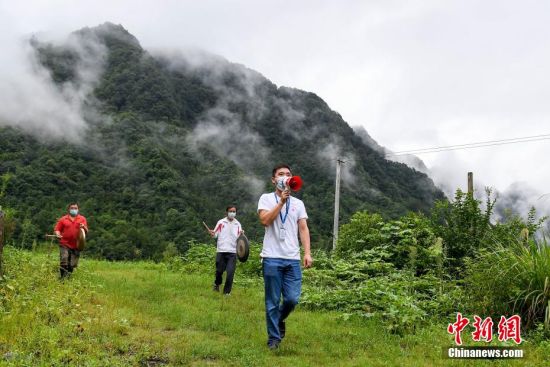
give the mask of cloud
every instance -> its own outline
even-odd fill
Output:
[[[155,47],[164,49],[196,46],[259,70],[276,83],[315,92],[352,125],[361,125],[381,144],[395,151],[547,133],[550,110],[547,101],[549,95],[550,53],[548,28],[550,3],[529,0],[520,7],[516,1],[390,1],[354,1],[350,2],[308,1],[261,2],[240,0],[228,2],[165,1],[161,7],[154,1],[141,1],[139,7],[129,12],[134,3],[127,0],[112,2],[101,0],[91,3],[54,0],[48,2],[30,1],[0,3],[0,39],[4,40],[7,34],[24,34],[38,30],[68,31],[110,20],[124,25],[135,34],[146,48]],[[420,156],[433,171],[435,166],[442,167],[441,180],[448,173],[448,192],[465,185],[466,171],[473,171],[477,179],[503,190],[514,182],[527,181],[540,192],[545,192],[550,174],[538,157],[550,155],[549,144],[535,143],[458,152],[446,163],[442,154]],[[10,47],[11,42],[2,42],[4,52]]]
[[[198,119],[193,129],[186,137],[186,143],[194,154],[200,158],[204,158],[201,153],[201,147],[207,146],[219,155],[232,161],[245,172],[255,171],[259,164],[268,160],[271,153],[261,135],[249,127],[245,120],[254,121],[260,120],[266,111],[265,100],[259,89],[268,81],[260,74],[241,65],[231,63],[223,58],[198,49],[171,51],[155,49],[152,53],[156,57],[162,59],[169,69],[192,73],[199,76],[202,82],[216,93],[217,99],[215,105],[204,112]],[[263,181],[252,174],[246,173],[244,180],[253,192],[258,194],[263,191]]]
[[[261,196],[265,191],[265,179],[263,180],[253,175],[249,174],[245,174],[242,178],[242,182],[248,186],[250,190],[250,197],[256,198]],[[255,200],[252,204],[256,204]]]
[[[474,172],[474,196],[479,200],[485,202],[487,198],[486,188],[491,189],[493,196],[497,198],[494,210],[493,220],[504,221],[511,215],[517,215],[526,219],[531,208],[535,207],[538,218],[550,215],[550,192],[545,193],[524,181],[516,181],[503,190],[498,190],[491,183],[491,176],[483,172]],[[471,171],[473,166],[467,164],[453,151],[441,152],[434,160],[429,170],[422,160],[414,155],[392,156],[390,150],[380,145],[361,127],[355,127],[354,130],[366,144],[382,154],[389,154],[388,158],[398,161],[427,174],[445,194],[449,200],[453,200],[457,189],[467,192],[467,173]],[[547,229],[550,230],[550,222],[547,222]]]
[[[204,51],[195,49],[182,51],[170,52],[155,50],[154,54],[168,64],[170,69],[177,70],[192,71],[194,75],[200,75],[202,82],[217,92],[218,99],[215,105],[202,114],[186,142],[194,148],[195,154],[200,154],[200,146],[208,146],[220,155],[228,158],[248,173],[258,167],[258,163],[268,161],[272,155],[258,129],[264,128],[263,124],[267,117],[270,123],[277,121],[279,130],[301,142],[314,142],[318,149],[313,155],[318,159],[319,163],[327,167],[327,174],[334,175],[337,158],[346,158],[347,162],[342,167],[341,177],[344,185],[351,187],[357,182],[353,171],[355,164],[353,157],[342,148],[346,145],[336,137],[322,138],[323,143],[318,145],[320,134],[326,130],[311,124],[306,125],[306,117],[314,120],[315,110],[306,113],[306,92],[286,87],[278,88],[262,75],[241,65],[231,63],[221,57],[212,55]],[[256,182],[256,189],[264,188],[259,178],[250,176],[247,182]]]
[[[538,218],[550,215],[550,191],[547,196],[544,192],[525,181],[518,181],[514,182],[502,190],[491,184],[491,176],[483,172],[474,172],[474,196],[480,201],[485,202],[487,198],[486,189],[489,188],[492,192],[493,198],[496,198],[496,204],[494,208],[493,220],[498,221],[504,221],[511,215],[518,215],[523,218],[526,219],[531,208],[535,207]],[[444,192],[449,199],[452,200],[457,189],[461,189],[463,192],[467,192],[467,174],[471,169],[453,152],[446,152],[437,159],[435,164],[429,170],[429,175],[434,181]]]
[[[508,214],[519,215],[526,218],[531,208],[535,208],[538,217],[549,216],[550,214],[550,193],[542,193],[526,182],[516,182],[511,185],[501,192],[498,192],[498,199],[495,208],[495,213],[498,219],[501,220],[505,219]]]
[[[241,168],[248,170],[255,166],[258,161],[265,160],[269,157],[269,150],[264,146],[263,139],[256,133],[244,127],[236,114],[232,113],[225,109],[217,107],[209,110],[188,136],[186,140],[189,145],[196,148],[201,145],[207,145],[222,157],[228,158]]]
[[[0,126],[8,126],[20,129],[41,138],[52,139],[64,139],[75,142],[80,142],[87,129],[86,118],[96,118],[93,99],[91,93],[97,82],[101,73],[106,49],[93,37],[79,37],[73,34],[55,48],[60,47],[75,55],[74,74],[74,79],[60,84],[54,83],[51,73],[40,62],[36,47],[46,47],[47,43],[41,41],[41,36],[19,37],[12,34],[2,34],[3,52],[3,66],[0,70],[0,93],[2,100],[0,107]]]
[[[320,162],[323,162],[324,166],[329,170],[329,175],[335,175],[336,170],[337,160],[340,159],[345,162],[341,165],[341,183],[351,189],[357,182],[356,176],[352,173],[355,167],[355,162],[354,157],[344,151],[342,142],[338,139],[334,137],[331,137],[331,141],[319,148],[316,154]]]

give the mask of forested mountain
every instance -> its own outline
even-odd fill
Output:
[[[171,241],[183,253],[191,240],[208,240],[201,221],[212,224],[224,215],[225,206],[233,202],[239,206],[238,216],[250,239],[260,240],[264,232],[255,214],[258,197],[263,192],[270,189],[271,168],[277,163],[286,162],[305,180],[304,188],[297,195],[307,203],[313,247],[328,247],[331,238],[336,157],[345,157],[341,203],[341,219],[345,220],[356,211],[366,209],[392,218],[410,211],[426,211],[443,195],[426,175],[399,163],[386,160],[380,152],[374,150],[334,111],[314,93],[277,86],[255,71],[215,56],[196,51],[185,53],[151,53],[143,49],[137,39],[120,26],[108,23],[75,32],[68,43],[52,44],[33,39],[31,43],[39,61],[47,69],[56,87],[76,86],[85,93],[82,104],[82,114],[86,124],[77,138],[50,139],[12,127],[0,127],[0,204],[15,211],[16,227],[12,238],[15,243],[27,244],[49,232],[69,201],[77,200],[90,223],[89,253],[112,259],[156,258]]]

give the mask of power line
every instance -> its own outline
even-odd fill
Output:
[[[518,140],[532,139],[545,138],[550,138],[550,134],[540,134],[542,135],[537,135],[524,137],[512,138],[496,140],[477,142],[455,145],[444,146],[429,148],[417,149],[401,151],[393,152],[397,154],[414,151],[419,151],[437,149],[453,148],[458,147],[462,147],[471,145],[484,144],[493,143],[506,142],[510,142]]]
[[[387,156],[396,156],[414,154],[422,154],[442,152],[446,151],[461,150],[478,148],[494,146],[512,144],[518,143],[533,142],[546,140],[550,140],[550,137],[546,138],[542,138],[538,139],[526,140],[506,142],[487,144],[473,145],[461,147],[453,148],[448,148],[442,149],[432,148],[432,150],[427,149],[418,151],[406,151],[394,154],[390,154]]]
[[[394,152],[386,155],[387,156],[396,156],[414,154],[421,154],[434,153],[446,151],[470,149],[477,148],[494,146],[511,144],[549,140],[550,140],[550,134],[542,134],[539,135],[515,138],[496,140],[478,142],[455,145],[443,146],[428,148],[417,149]]]

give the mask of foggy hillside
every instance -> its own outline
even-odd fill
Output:
[[[20,214],[15,239],[40,238],[63,212],[67,201],[78,200],[94,231],[89,250],[98,255],[114,259],[158,256],[171,241],[183,252],[191,239],[206,240],[202,220],[213,223],[223,215],[226,204],[235,203],[240,209],[238,215],[250,238],[258,240],[263,233],[255,214],[258,196],[270,189],[271,166],[286,161],[305,182],[303,190],[296,195],[306,202],[314,247],[328,247],[331,238],[336,157],[345,158],[341,203],[341,219],[345,221],[357,210],[370,210],[392,218],[410,211],[426,211],[443,195],[426,175],[403,164],[386,160],[381,152],[373,148],[315,93],[275,85],[259,73],[220,57],[197,50],[181,52],[163,51],[148,52],[141,47],[138,40],[121,26],[107,23],[94,28],[85,28],[73,33],[63,42],[45,42],[36,37],[30,40],[24,59],[32,66],[22,71],[23,84],[6,97],[10,102],[0,110],[0,173],[3,182],[2,201]]]

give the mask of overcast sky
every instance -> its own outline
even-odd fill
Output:
[[[198,47],[257,70],[278,85],[292,86],[318,94],[352,126],[361,125],[382,145],[395,151],[544,134],[550,134],[550,1],[467,1],[393,1],[387,0],[341,1],[204,1],[126,1],[113,0],[79,1],[0,1],[0,39],[6,46],[21,36],[43,32],[59,37],[84,26],[94,26],[106,21],[121,24],[139,39],[145,49],[182,49]],[[550,192],[548,161],[550,154],[550,140],[537,142],[425,155],[420,156],[433,171],[435,180],[445,180],[465,189],[467,171],[472,170],[477,181],[504,191],[513,183],[520,181],[532,186],[541,194]],[[539,200],[550,204],[550,195]],[[10,56],[3,53],[2,60],[7,63]]]

